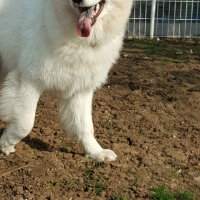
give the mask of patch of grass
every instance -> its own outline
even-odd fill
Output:
[[[146,47],[146,49],[145,47],[146,53],[150,54],[154,54],[157,53],[158,48],[159,48],[161,43],[159,42],[155,39],[150,39],[152,40],[145,40],[145,43],[144,43]]]
[[[125,40],[124,47],[124,49],[139,49],[143,51],[146,54],[154,56],[160,56],[158,57],[161,62],[170,62],[181,63],[187,61],[187,57],[192,54],[196,55],[200,55],[200,49],[199,45],[192,44],[187,41],[187,40],[183,42],[182,40],[169,40],[163,39],[159,41],[155,39],[143,39],[139,40],[137,39],[134,39],[130,40]]]
[[[161,186],[157,188],[154,188],[154,194],[152,195],[151,196],[152,199],[155,200],[174,200],[174,198],[173,194],[170,193],[166,191],[165,187],[163,186]]]
[[[180,200],[192,200],[196,199],[195,195],[193,193],[185,191],[181,192],[178,192],[174,194],[175,199]]]
[[[50,183],[44,183],[43,185],[42,183],[42,188],[45,190],[52,189],[50,190],[55,190],[55,185]]]
[[[99,168],[104,168],[105,167],[105,163],[95,163],[95,167],[97,168],[101,167]]]
[[[89,167],[83,170],[83,171],[86,175],[87,176],[88,180],[92,180],[95,173],[95,168],[96,167],[92,166],[90,167]]]
[[[173,192],[173,193],[166,190],[167,189],[163,186],[161,186],[157,188],[154,188],[154,194],[151,195],[151,199],[154,200],[193,200],[197,199],[195,194],[191,192],[184,191],[180,192]]]
[[[95,169],[102,168],[106,167],[105,166],[105,164],[103,163],[95,163],[94,165],[90,166],[85,169],[83,169],[83,172],[87,174],[90,179],[92,179],[92,177],[95,173]]]
[[[151,55],[155,55],[159,56],[162,61],[163,57],[166,61],[167,58],[168,62],[170,60],[172,62],[181,62],[185,61],[186,58],[185,57],[188,53],[187,54],[187,50],[183,50],[182,48],[175,47],[171,45],[168,42],[164,41],[158,41],[154,39],[155,40],[147,40],[145,44],[145,51],[146,53]]]
[[[94,174],[94,170],[95,168],[96,167],[92,166],[86,169],[85,170],[86,173],[90,175]]]
[[[193,50],[194,54],[198,56],[200,56],[200,47],[195,47]]]
[[[169,58],[165,57],[163,57],[159,59],[160,64],[169,64],[173,62],[173,60]]]
[[[95,182],[94,189],[95,189],[95,193],[96,195],[100,195],[102,191],[106,189],[106,185],[103,185],[99,180],[98,178]]]
[[[134,173],[134,179],[135,183],[139,183],[138,182],[140,179],[140,174],[138,173]]]
[[[116,195],[112,196],[110,200],[129,200],[127,198]]]
[[[70,179],[67,184],[66,186],[67,190],[70,190],[73,186],[75,182],[75,181],[76,180]]]

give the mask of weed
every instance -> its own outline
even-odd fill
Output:
[[[150,54],[154,54],[158,51],[157,50],[160,46],[160,42],[159,42],[155,39],[151,39],[153,40],[145,40],[146,50],[147,53]]]
[[[138,173],[134,173],[134,179],[135,183],[139,183],[138,182],[140,179],[140,174]]]
[[[175,199],[182,200],[194,200],[195,199],[195,195],[193,193],[185,191],[181,192],[178,192],[174,194]]]
[[[97,168],[101,168],[99,167],[104,168],[105,164],[103,163],[95,163],[95,164],[89,167],[88,167],[82,171],[85,172],[87,174],[90,179],[92,179],[93,174],[94,175],[96,167]]]
[[[89,174],[93,174],[94,172],[94,168],[96,167],[93,166],[88,168],[84,171]]]
[[[106,189],[106,186],[101,183],[100,183],[99,179],[97,179],[94,186],[95,192],[96,195],[100,195],[101,192]]]
[[[70,190],[73,186],[75,182],[75,180],[71,179],[70,179],[66,186],[67,190]]]
[[[105,163],[95,163],[95,167],[98,168],[100,167],[103,168],[105,167]]]
[[[45,191],[46,190],[50,189],[55,190],[55,185],[50,183],[44,183],[43,185],[42,183],[42,187]]]
[[[129,200],[127,198],[116,195],[112,196],[110,200]]]
[[[153,191],[156,193],[152,195],[151,198],[154,200],[174,200],[174,197],[171,193],[167,192],[164,186],[159,186],[161,187],[156,188],[155,187]]]
[[[93,166],[90,167],[83,170],[83,172],[86,173],[86,177],[87,176],[89,180],[94,179],[92,178],[95,172],[94,169],[95,171],[95,167]]]
[[[196,199],[196,195],[193,193],[185,191],[179,192],[174,192],[174,193],[166,191],[165,187],[163,186],[161,186],[157,188],[154,188],[154,193],[155,194],[151,195],[151,199],[154,200],[194,200]]]
[[[200,55],[200,50],[199,45],[193,45],[186,43],[184,45],[184,51],[182,47],[183,45],[181,41],[176,42],[172,41],[164,40],[158,41],[155,39],[151,40],[147,39],[139,40],[133,39],[135,40],[125,40],[124,48],[127,50],[128,49],[139,49],[143,51],[145,53],[149,55],[155,55],[159,56],[159,60],[165,63],[165,62],[170,63],[172,62],[181,63],[186,61],[188,56],[191,54],[191,48],[194,55]]]

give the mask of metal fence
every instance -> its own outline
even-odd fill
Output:
[[[131,15],[129,21],[127,28],[127,37],[136,37],[140,38],[147,37],[171,37],[176,38],[180,37],[187,38],[200,38],[200,0],[135,0]]]

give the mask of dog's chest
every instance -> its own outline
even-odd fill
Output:
[[[102,83],[105,82],[109,70],[112,65],[112,63],[108,56],[103,54],[99,51],[94,52],[90,50],[80,49],[73,50],[71,49],[66,49],[53,56],[48,60],[46,60],[43,66],[39,68],[39,73],[37,72],[45,87],[45,88],[50,89],[62,90],[66,91],[71,94],[78,90],[89,89],[94,89],[101,86]]]

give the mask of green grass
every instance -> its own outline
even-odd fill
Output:
[[[167,192],[164,186],[160,186],[162,187],[154,188],[153,192],[154,190],[154,194],[150,197],[154,200],[174,200],[174,197],[171,193]]]
[[[194,200],[196,198],[194,194],[186,191],[182,192],[179,192],[174,194],[175,198],[179,200]]]
[[[165,187],[163,186],[161,186],[157,188],[154,188],[154,194],[151,195],[151,199],[154,200],[197,200],[197,196],[194,193],[186,191],[178,192],[171,192],[167,191]]]
[[[50,190],[48,189],[55,190],[55,185],[54,185],[50,183],[44,183],[43,185],[42,183],[42,188],[45,190]]]
[[[134,180],[136,184],[139,182],[140,178],[140,174],[138,173],[134,173]]]
[[[200,56],[200,40],[193,41],[192,43],[188,40],[180,40],[182,39],[170,40],[163,39],[159,41],[155,39],[142,39],[140,40],[136,39],[132,39],[130,40],[125,40],[124,48],[127,50],[130,49],[140,49],[144,53],[149,56],[153,56],[155,55],[159,56],[159,60],[162,62],[174,62],[179,63],[187,61],[188,56],[193,55]]]
[[[96,195],[100,195],[102,191],[106,189],[106,185],[103,184],[97,179],[94,186],[95,192]]]
[[[129,200],[127,198],[116,195],[113,196],[113,198],[112,196],[110,200]]]
[[[67,190],[71,190],[69,189],[73,188],[73,186],[75,182],[75,180],[71,179],[70,179],[67,184],[66,186]]]

